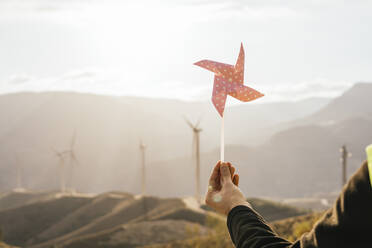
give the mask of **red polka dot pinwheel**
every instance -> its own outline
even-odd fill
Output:
[[[223,117],[227,95],[229,95],[241,101],[246,102],[252,101],[265,95],[249,87],[244,85],[244,59],[245,55],[244,52],[243,45],[241,44],[239,56],[235,65],[236,66],[232,65],[216,62],[209,60],[202,60],[194,64],[211,71],[215,73],[214,79],[214,83],[212,97],[212,101],[219,114]]]
[[[265,95],[249,87],[244,85],[244,62],[245,56],[244,52],[243,45],[241,44],[239,56],[235,65],[231,65],[212,61],[208,60],[202,60],[194,64],[211,71],[215,73],[214,79],[214,83],[212,97],[212,101],[214,105],[221,117],[221,138],[220,150],[221,157],[220,159],[223,163],[224,159],[224,113],[227,96],[227,94],[241,101],[245,102],[252,101]]]

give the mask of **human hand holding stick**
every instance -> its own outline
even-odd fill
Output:
[[[218,212],[227,215],[232,208],[239,205],[243,205],[251,207],[238,187],[239,183],[239,175],[235,174],[236,168],[229,163],[219,161],[214,168],[210,177],[209,182],[208,190],[206,196],[206,204],[214,209]]]

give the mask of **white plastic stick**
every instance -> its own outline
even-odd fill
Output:
[[[220,161],[223,162],[224,162],[224,117],[222,117],[221,122],[221,127],[220,142]]]

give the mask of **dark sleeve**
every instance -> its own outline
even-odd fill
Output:
[[[371,187],[367,162],[364,162],[360,168],[351,178],[336,201],[332,209],[328,210],[323,217],[319,220],[310,233],[303,236],[301,242],[308,247],[337,247],[341,248],[346,247],[360,248],[372,247],[372,241],[371,237],[372,233],[372,189]]]
[[[372,241],[371,237],[372,233],[372,190],[370,182],[367,163],[364,163],[360,169],[355,173],[343,190],[332,209],[328,210],[320,220],[319,220],[310,233],[306,234],[294,243],[291,243],[277,236],[265,222],[261,216],[252,209],[245,206],[237,206],[229,212],[227,222],[229,231],[233,242],[237,248],[330,248],[334,247],[341,248],[347,248],[372,247]]]
[[[281,238],[274,233],[272,229],[268,226],[262,217],[256,212],[252,209],[246,206],[237,206],[230,211],[227,219],[227,223],[231,238],[233,242],[237,248],[281,248],[296,247],[300,247],[298,243],[292,244],[286,240]]]

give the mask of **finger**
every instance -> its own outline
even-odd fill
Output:
[[[231,182],[231,176],[229,167],[226,163],[222,163],[220,167],[221,179],[221,184],[224,184],[228,182]]]
[[[219,182],[219,173],[220,169],[221,161],[218,161],[214,168],[213,168],[209,181],[209,185],[213,187],[216,187],[216,182]]]
[[[227,162],[227,166],[228,166],[230,170],[231,178],[232,179],[236,169],[230,162]]]
[[[234,175],[234,174],[236,170],[234,166],[231,166],[230,169],[231,178],[233,179]]]
[[[240,175],[236,174],[233,176],[233,180],[232,180],[235,186],[236,185],[238,188],[239,184],[239,176]]]

